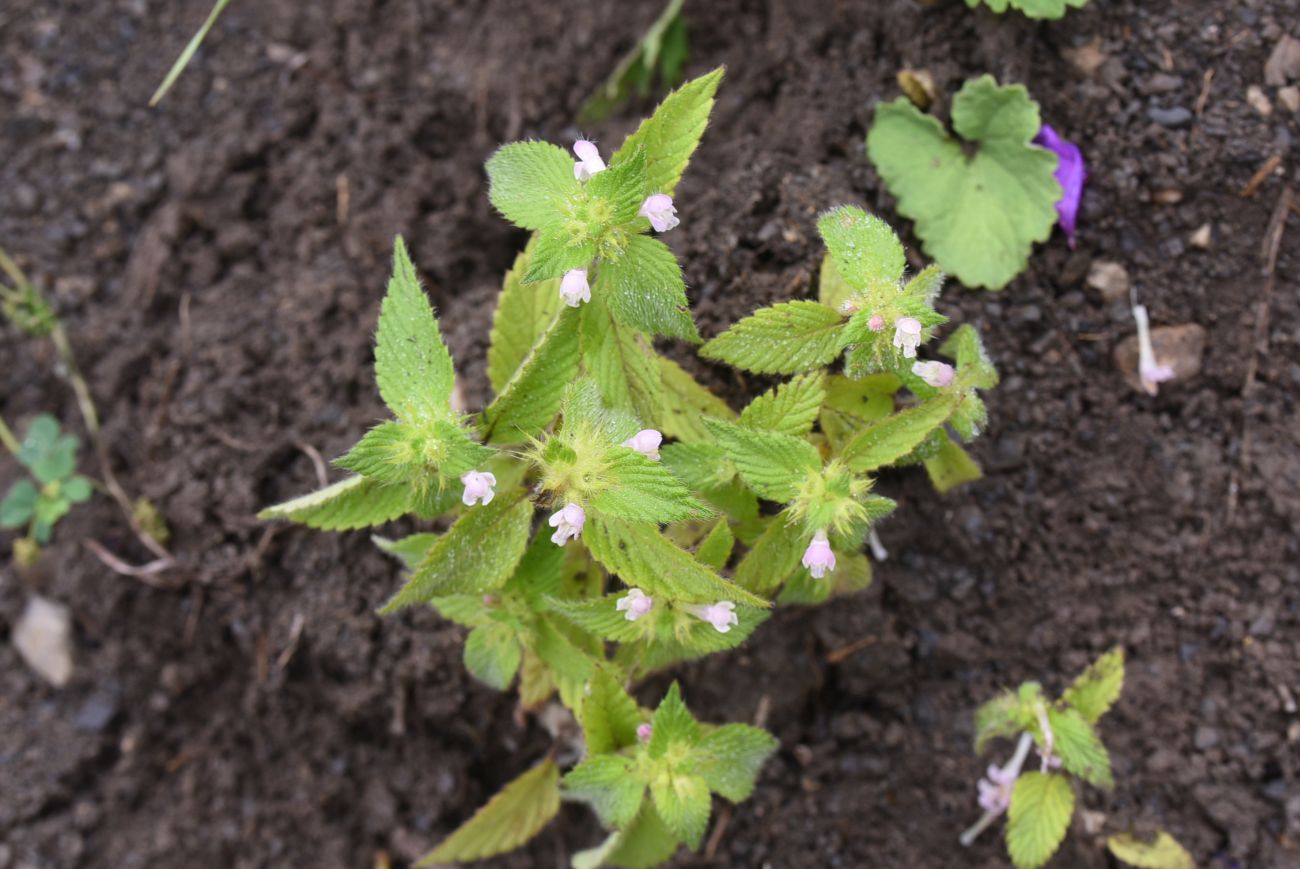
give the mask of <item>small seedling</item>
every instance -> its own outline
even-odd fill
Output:
[[[975,720],[977,753],[982,753],[992,739],[1019,737],[1015,753],[1005,766],[992,765],[978,784],[979,804],[985,814],[960,837],[966,846],[1004,813],[1008,815],[1007,838],[1008,852],[1017,869],[1037,869],[1049,860],[1066,836],[1075,807],[1074,780],[1108,790],[1114,787],[1109,756],[1097,733],[1097,722],[1120,697],[1124,679],[1124,653],[1118,648],[1101,655],[1056,701],[1047,700],[1038,682],[1025,682],[1015,693],[1009,691],[978,709]],[[1032,749],[1038,750],[1039,770],[1023,771]]]
[[[31,543],[42,545],[48,543],[55,526],[75,505],[87,501],[93,492],[90,479],[76,473],[79,438],[62,432],[58,422],[50,415],[40,415],[31,422],[22,441],[18,442],[5,424],[0,420],[0,438],[31,476],[18,479],[10,488],[0,503],[0,528],[7,529],[27,528],[24,561],[33,555]]]
[[[1042,127],[1038,107],[1023,85],[999,86],[990,75],[967,81],[954,97],[952,105],[953,129],[959,138],[952,138],[937,119],[920,111],[906,96],[878,106],[867,140],[867,153],[898,202],[898,212],[913,219],[927,254],[968,286],[1001,289],[1025,268],[1033,243],[1046,241],[1058,216],[1056,206],[1064,191],[1055,176],[1060,161],[1051,150],[1032,144]]]
[[[784,305],[758,312],[708,344],[706,356],[753,370],[796,374],[751,401],[739,415],[651,346],[654,335],[699,341],[677,258],[654,233],[683,232],[691,216],[671,198],[705,127],[721,69],[675,91],[613,154],[584,139],[569,151],[541,141],[506,144],[487,161],[491,201],[504,216],[535,234],[506,276],[493,324],[487,371],[495,397],[481,413],[465,414],[452,407],[455,369],[404,243],[399,238],[376,335],[375,370],[380,395],[392,413],[335,463],[353,476],[261,514],[331,530],[373,527],[404,515],[450,520],[446,530],[375,541],[406,567],[405,581],[380,612],[427,605],[467,629],[463,663],[477,679],[500,690],[516,686],[524,710],[536,710],[556,696],[582,726],[585,758],[565,775],[550,757],[511,783],[423,860],[424,864],[479,859],[519,846],[543,828],[565,798],[588,803],[611,831],[602,845],[574,857],[574,866],[651,866],[702,842],[714,798],[745,800],[776,741],[760,729],[739,724],[712,726],[694,720],[676,684],[652,711],[630,693],[641,679],[672,664],[740,646],[766,620],[773,604],[813,603],[867,587],[871,566],[861,551],[894,502],[873,493],[873,476],[887,466],[924,462],[942,487],[979,475],[947,430],[968,441],[985,425],[979,392],[997,381],[973,327],[958,328],[941,348],[953,363],[923,357],[923,347],[944,320],[932,307],[943,277],[933,268],[907,280],[901,243],[884,223],[851,206],[831,209],[818,222],[831,256],[823,271],[822,300],[788,304],[821,322],[820,332],[800,336]],[[823,370],[844,355],[847,375]]]
[[[1031,19],[1061,19],[1069,8],[1083,8],[1089,0],[966,0],[967,5],[972,8],[976,8],[982,3],[987,6],[995,13],[1002,14],[1009,8],[1015,9]]]
[[[587,100],[579,112],[578,119],[581,124],[592,124],[604,119],[619,105],[635,93],[643,97],[649,93],[657,75],[662,87],[672,87],[679,83],[688,55],[686,23],[682,13],[685,0],[669,0],[659,17],[654,21],[630,52],[621,59],[609,77]]]

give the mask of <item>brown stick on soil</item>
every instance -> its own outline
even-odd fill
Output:
[[[1253,196],[1268,178],[1270,174],[1278,168],[1282,161],[1282,155],[1275,153],[1264,162],[1244,187],[1240,190],[1238,195],[1242,198],[1249,198]]]

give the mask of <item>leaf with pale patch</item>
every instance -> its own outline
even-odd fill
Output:
[[[1119,698],[1123,688],[1125,673],[1125,655],[1122,647],[1117,647],[1105,653],[1071,684],[1062,697],[1063,701],[1077,710],[1084,720],[1094,725]]]
[[[540,281],[528,284],[522,283],[538,240],[535,234],[517,257],[512,267],[505,277],[494,314],[488,353],[487,374],[494,393],[500,394],[548,329],[563,303],[559,293],[559,280]]]
[[[529,140],[508,144],[498,149],[488,160],[485,167],[489,178],[489,199],[501,214],[516,225],[529,230],[540,230],[561,225],[565,219],[564,206],[571,198],[580,195],[581,187],[574,174],[575,159],[560,147],[547,142]]]
[[[415,495],[407,485],[386,485],[357,475],[335,483],[315,492],[262,510],[257,517],[262,520],[283,519],[303,524],[316,529],[333,531],[354,529],[378,525],[411,512]]]
[[[559,314],[496,399],[480,415],[479,430],[486,442],[507,444],[523,442],[541,432],[557,415],[567,387],[577,375],[579,360],[578,311],[566,307]]]
[[[759,728],[743,724],[725,725],[705,734],[690,753],[697,774],[703,778],[710,789],[734,803],[748,799],[752,792],[759,771],[764,763],[776,750],[779,744],[771,734]]]
[[[602,261],[592,295],[600,294],[606,301],[615,320],[624,326],[654,335],[675,337],[694,342],[701,340],[690,313],[680,266],[672,252],[663,242],[647,236],[633,235],[628,238],[626,247],[617,259]]]
[[[724,401],[698,383],[688,372],[675,362],[660,355],[658,362],[663,385],[661,413],[655,417],[663,434],[683,442],[693,442],[711,440],[711,436],[700,421],[706,416],[729,420],[736,419],[736,414]]]
[[[942,425],[952,414],[957,404],[958,398],[950,393],[945,393],[864,427],[845,445],[842,457],[851,469],[858,472],[868,472],[890,464],[907,455],[925,440],[934,429]]]
[[[1145,841],[1127,833],[1108,836],[1107,847],[1116,858],[1138,869],[1196,869],[1195,859],[1172,835],[1162,830],[1157,832],[1153,840]]]
[[[821,457],[816,448],[803,439],[773,432],[757,431],[718,420],[706,419],[705,423],[736,467],[741,477],[760,497],[782,503],[794,499],[807,476],[821,470]]]
[[[417,867],[431,866],[435,864],[476,860],[513,850],[534,837],[558,812],[560,804],[559,771],[554,762],[548,758],[510,783],[440,845],[417,863]]]
[[[1006,834],[1009,853],[1017,869],[1037,869],[1048,861],[1064,839],[1073,814],[1075,797],[1067,779],[1063,776],[1036,772],[1026,772],[1017,779],[1012,793]]]
[[[613,156],[610,165],[616,165],[643,148],[646,160],[646,183],[648,192],[672,194],[702,136],[714,103],[714,96],[725,70],[720,67],[703,76],[694,79],[672,93],[663,101],[650,118],[646,119]]]
[[[851,287],[860,289],[871,286],[897,284],[906,266],[904,250],[892,228],[884,221],[854,206],[840,206],[823,213],[818,220],[818,229],[834,262],[836,272]]]
[[[818,371],[797,376],[767,391],[752,401],[741,413],[740,421],[743,426],[798,437],[808,434],[826,397],[825,372]]]
[[[515,629],[499,621],[473,628],[467,636],[464,649],[464,662],[467,669],[475,678],[498,690],[508,689],[520,664],[522,651]]]

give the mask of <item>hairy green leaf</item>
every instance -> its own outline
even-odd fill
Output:
[[[1091,724],[1072,708],[1062,709],[1048,709],[1047,717],[1053,733],[1053,750],[1061,760],[1065,770],[1099,788],[1110,789],[1114,786],[1109,756]]]
[[[720,67],[705,75],[691,81],[669,95],[623,144],[613,157],[611,163],[615,165],[640,149],[645,149],[647,192],[672,194],[701,138],[713,106],[715,93],[725,70]]]
[[[735,538],[725,517],[718,520],[698,546],[695,553],[696,560],[703,564],[716,570],[721,570],[729,558],[735,542]]]
[[[622,519],[664,523],[708,515],[708,508],[691,496],[689,490],[665,468],[638,452],[619,445],[608,452],[605,473],[609,486],[597,492],[591,499],[592,507],[605,515]]]
[[[808,434],[826,397],[825,372],[818,371],[797,376],[764,393],[750,403],[741,413],[740,421],[743,426],[798,437]]]
[[[46,484],[64,480],[75,471],[76,455],[80,442],[76,436],[62,433],[58,420],[47,414],[40,414],[32,420],[16,454],[17,460],[29,470],[41,484]]]
[[[801,556],[808,542],[801,526],[788,520],[787,512],[774,517],[737,566],[734,577],[735,583],[766,598],[799,566]]]
[[[622,755],[606,754],[590,755],[564,777],[563,783],[566,794],[589,804],[606,826],[622,827],[630,824],[639,812],[646,791],[646,782],[633,775],[631,759]]]
[[[520,227],[531,230],[540,230],[558,226],[565,220],[564,205],[572,197],[580,193],[580,185],[574,174],[575,159],[558,146],[542,141],[524,141],[508,144],[497,150],[487,162],[486,169],[490,182],[489,199],[505,218]]]
[[[481,414],[478,427],[485,441],[491,443],[520,443],[540,433],[557,415],[567,386],[576,378],[579,363],[578,310],[566,307],[559,314],[496,399]]]
[[[635,821],[625,831],[617,847],[609,857],[609,863],[622,869],[649,869],[669,859],[678,848],[679,840],[667,827],[650,801],[646,801]]]
[[[711,790],[733,802],[741,802],[751,795],[758,772],[768,757],[777,750],[779,743],[769,732],[744,724],[731,724],[720,727],[704,736],[691,753],[696,765],[696,773],[704,779]]]
[[[1013,737],[1030,727],[1035,717],[1014,693],[1006,691],[984,704],[977,711],[975,717],[975,751],[981,754],[991,739]]]
[[[488,354],[488,377],[494,393],[499,395],[510,380],[522,366],[529,353],[539,342],[556,316],[563,303],[559,293],[559,280],[540,281],[529,284],[522,283],[538,240],[534,234],[506,275],[494,315]]]
[[[662,335],[697,342],[701,340],[689,310],[680,266],[671,250],[658,239],[634,234],[628,240],[626,248],[618,259],[601,263],[593,295],[600,293],[606,301],[615,320],[625,326],[654,335]]]
[[[1057,218],[1055,204],[1062,194],[1054,175],[1059,160],[1051,151],[1029,144],[1041,125],[1038,107],[1023,85],[1000,87],[990,75],[968,81],[954,97],[952,111],[954,129],[966,142],[979,144],[975,156],[966,156],[962,142],[950,137],[935,117],[921,113],[906,96],[879,106],[867,140],[868,154],[898,202],[898,212],[913,219],[927,254],[969,286],[1001,289],[1025,267],[1033,243],[1046,241]]]
[[[454,371],[452,359],[441,337],[433,310],[423,290],[402,238],[398,237],[395,243],[392,274],[382,305],[376,337],[375,370],[378,387],[384,403],[404,422],[419,422],[442,418],[449,414],[449,400],[454,384]]]
[[[647,719],[635,701],[609,671],[606,667],[598,667],[594,671],[577,712],[577,717],[582,727],[588,755],[595,755],[617,751],[637,743],[636,728]]]
[[[675,362],[665,357],[656,357],[663,383],[661,413],[655,417],[663,434],[683,442],[711,440],[711,436],[703,425],[702,417],[707,416],[728,420],[735,419],[736,415],[724,401],[698,383],[688,372]]]
[[[1005,12],[1008,8],[1012,8],[1033,19],[1062,19],[1068,7],[1083,8],[1089,0],[965,0],[969,8],[975,8],[982,2],[994,12],[1000,14]]]
[[[835,309],[815,301],[797,300],[761,309],[741,320],[700,348],[699,354],[704,358],[722,361],[739,368],[757,373],[792,374],[807,371],[827,364],[834,360],[844,348],[844,317]]]
[[[982,389],[994,388],[999,382],[998,374],[984,347],[978,332],[971,324],[962,324],[940,347],[940,352],[956,360],[958,368],[970,385]]]
[[[282,519],[303,524],[316,529],[333,531],[354,529],[382,524],[411,511],[415,499],[412,490],[407,485],[385,485],[360,476],[354,476],[335,483],[315,492],[262,510],[258,515],[259,520]]]
[[[1065,837],[1074,809],[1074,794],[1067,779],[1062,776],[1029,771],[1018,778],[1013,789],[1006,835],[1009,853],[1017,869],[1037,869],[1048,861]]]
[[[510,851],[531,839],[557,814],[560,805],[559,770],[553,761],[548,758],[510,783],[433,851],[422,858],[416,865],[422,867],[442,863],[471,861]]]
[[[926,439],[932,431],[947,420],[956,406],[956,397],[951,393],[944,393],[863,428],[844,448],[843,458],[853,471],[868,472],[889,464],[908,454]]]
[[[498,588],[506,582],[520,560],[527,544],[533,511],[531,502],[521,497],[499,497],[490,504],[468,509],[430,549],[404,586],[379,612],[386,615],[415,604],[427,603],[433,598],[449,594],[482,593]]]
[[[730,459],[734,462],[741,477],[760,497],[782,503],[794,498],[803,482],[810,474],[820,471],[822,462],[817,449],[805,440],[787,435],[752,430],[717,420],[707,419],[706,424]]]
[[[960,485],[980,479],[982,475],[981,469],[972,457],[945,432],[937,430],[940,440],[938,452],[924,460],[924,466],[935,489],[942,494],[947,492]]]
[[[856,289],[882,284],[896,284],[901,278],[906,265],[903,247],[891,227],[882,220],[854,206],[840,206],[822,214],[818,220],[818,229],[834,262],[836,272],[848,285]]]
[[[650,785],[655,808],[669,830],[693,849],[698,849],[706,829],[711,810],[710,790],[704,779],[698,776],[674,771],[656,778]]]
[[[572,238],[565,228],[542,229],[539,234],[522,281],[529,283],[557,280],[562,278],[568,271],[588,268],[596,254],[595,243],[589,240]]]
[[[819,269],[818,288],[818,301],[827,306],[841,311],[841,306],[861,289],[856,290],[848,284],[836,268],[834,259],[829,252],[824,255]]]
[[[654,352],[642,335],[616,322],[601,296],[597,295],[581,308],[581,341],[583,362],[598,387],[602,402],[608,407],[631,412],[648,425],[658,421],[664,401],[661,371]]]
[[[470,673],[484,683],[498,690],[508,689],[520,665],[522,650],[514,628],[503,623],[495,622],[472,629],[467,636],[464,649],[464,663]]]
[[[1119,698],[1123,687],[1125,675],[1125,661],[1124,650],[1119,646],[1105,653],[1077,678],[1065,692],[1062,699],[1079,712],[1085,721],[1095,724]]]

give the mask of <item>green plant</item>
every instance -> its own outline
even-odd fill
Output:
[[[969,8],[976,8],[982,3],[998,14],[1004,13],[1008,8],[1013,8],[1032,19],[1061,19],[1069,8],[1083,8],[1089,0],[965,0]]]
[[[58,421],[51,416],[42,414],[31,422],[23,439],[19,442],[5,423],[0,419],[0,439],[31,476],[16,480],[0,503],[0,529],[26,528],[27,547],[47,543],[57,522],[70,511],[73,505],[85,502],[92,495],[92,485],[89,479],[76,473],[76,462],[79,440],[75,435],[62,433]]]
[[[1074,812],[1075,797],[1072,779],[1110,790],[1113,782],[1109,755],[1096,732],[1098,721],[1120,697],[1124,680],[1124,650],[1116,648],[1100,656],[1055,702],[1045,697],[1040,683],[1027,681],[1015,693],[1008,691],[978,709],[975,720],[977,753],[983,752],[992,739],[1020,736],[1013,758],[1003,767],[990,765],[986,778],[979,781],[979,803],[985,814],[961,836],[962,845],[968,845],[1004,812],[1008,815],[1007,847],[1016,869],[1037,869],[1049,860],[1064,839]],[[1039,771],[1021,772],[1031,749],[1036,747],[1042,759]]]
[[[682,13],[685,0],[670,0],[661,13],[629,52],[618,63],[606,81],[586,99],[577,117],[581,124],[594,124],[606,117],[634,92],[643,97],[648,94],[657,74],[661,85],[668,87],[675,86],[680,80],[688,55],[686,23]]]
[[[1042,126],[1037,105],[1022,85],[999,86],[990,75],[967,81],[954,97],[952,105],[953,128],[959,139],[951,137],[936,118],[922,112],[904,96],[878,106],[867,139],[867,153],[898,203],[898,212],[914,220],[926,253],[968,286],[1001,289],[1025,268],[1033,243],[1046,241],[1057,218],[1056,204],[1064,192],[1055,177],[1059,159],[1053,151],[1032,143]]]
[[[208,15],[177,58],[150,99],[149,106],[154,107],[161,101],[182,74],[228,4],[231,0],[215,0]]]
[[[956,468],[946,426],[972,438],[985,417],[977,392],[997,379],[972,328],[958,329],[946,346],[958,365],[916,358],[940,318],[930,307],[942,276],[928,270],[921,285],[903,280],[902,247],[889,228],[855,208],[834,209],[820,221],[836,274],[822,282],[842,337],[834,353],[800,357],[796,376],[757,396],[738,414],[651,346],[653,335],[699,341],[678,262],[665,244],[647,233],[678,227],[672,194],[703,132],[722,72],[718,69],[671,94],[605,163],[593,142],[576,144],[577,163],[560,148],[539,141],[505,145],[487,162],[491,201],[507,218],[535,234],[505,278],[492,329],[487,375],[496,396],[479,414],[465,415],[450,407],[455,372],[431,308],[400,238],[376,336],[375,371],[380,393],[392,413],[336,463],[354,476],[261,513],[329,530],[371,527],[406,514],[452,519],[446,530],[375,541],[406,567],[405,582],[381,612],[427,605],[468,629],[463,662],[478,679],[501,690],[516,684],[524,709],[537,709],[556,696],[581,725],[586,757],[565,775],[549,756],[511,783],[422,862],[474,860],[518,846],[546,825],[564,798],[588,803],[611,831],[602,845],[574,856],[574,866],[650,866],[702,841],[714,797],[745,800],[776,741],[762,730],[742,724],[710,725],[695,721],[675,684],[652,711],[631,694],[639,680],[678,662],[736,647],[766,619],[773,603],[809,603],[867,587],[872,576],[862,549],[872,523],[893,509],[893,502],[872,492],[872,475],[885,466],[921,461]],[[904,337],[900,347],[872,331],[852,339],[844,306],[876,305]],[[819,369],[847,350],[860,380]],[[746,349],[716,357],[743,363],[758,351],[723,336],[713,341]],[[913,313],[931,325],[909,330]]]

